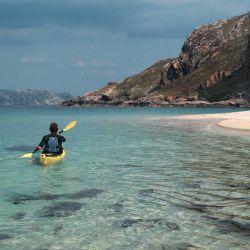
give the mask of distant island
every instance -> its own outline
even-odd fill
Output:
[[[0,90],[0,105],[56,105],[60,104],[64,101],[73,98],[73,96],[67,93],[56,93],[52,91],[46,90],[45,90],[23,89],[25,90]]]
[[[181,52],[177,58],[161,60],[138,74],[127,78],[120,83],[114,82],[109,83],[99,90],[63,102],[62,105],[69,106],[93,106],[97,105],[146,106],[207,106],[214,105],[237,106],[250,106],[250,11],[246,14],[217,22],[216,23],[200,26],[192,31],[182,46]]]

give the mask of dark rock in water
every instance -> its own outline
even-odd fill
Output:
[[[241,223],[237,221],[227,219],[229,220],[218,220],[218,223],[220,227],[220,230],[224,233],[238,232],[245,233],[249,234],[250,232],[250,223]]]
[[[180,242],[182,243],[178,243],[174,245],[165,245],[161,247],[161,250],[200,250],[204,249],[204,248],[197,246],[196,246],[192,244],[183,242],[184,243]]]
[[[47,246],[41,246],[43,247],[39,247],[34,250],[48,250],[52,248],[50,246],[46,247]]]
[[[41,200],[53,200],[58,199],[64,196],[62,195],[52,195],[47,193],[44,193],[40,194],[35,196],[35,195],[20,194],[16,194],[13,200],[12,199],[12,204],[26,204],[22,202],[24,201],[28,201]]]
[[[211,208],[220,209],[224,207],[220,205],[210,205],[196,204],[192,204],[192,203],[189,205],[177,205],[179,206],[186,209],[196,211],[202,213],[207,213],[208,209]]]
[[[34,146],[20,145],[16,146],[8,147],[4,148],[9,151],[15,151],[28,152],[32,152],[34,150]]]
[[[63,198],[77,199],[84,198],[94,198],[99,194],[100,194],[105,191],[104,190],[96,189],[89,189],[85,190],[82,190],[74,193],[62,194],[56,194],[42,193],[35,195],[20,194],[16,194],[14,197],[11,201],[14,204],[24,204],[23,201],[45,200],[55,200]]]
[[[152,223],[154,225],[152,226],[157,226],[157,225],[161,227],[163,227],[171,231],[178,230],[181,228],[175,223],[167,221],[163,219],[159,219],[161,218],[157,219],[149,219],[145,220],[146,224]]]
[[[25,204],[25,203],[18,200],[15,200],[11,203],[15,205],[20,204]]]
[[[83,205],[84,205],[83,203],[73,202],[58,202],[51,206],[45,207],[40,211],[39,212],[39,216],[42,217],[65,217],[69,216],[74,212],[80,210]]]
[[[80,177],[68,177],[67,180],[74,181],[78,181],[78,182],[82,180]]]
[[[12,204],[26,204],[24,203],[22,202],[24,201],[37,200],[37,198],[36,197],[32,195],[20,194],[15,194],[13,198],[14,199],[11,199]]]
[[[63,228],[63,226],[61,225],[57,225],[56,227],[55,225],[54,232],[56,233],[62,230]]]
[[[139,195],[145,195],[154,193],[154,189],[144,189],[139,191]]]
[[[64,195],[53,195],[48,193],[44,193],[37,196],[34,196],[34,200],[45,200],[49,201],[56,200],[62,198],[64,198]]]
[[[193,204],[189,206],[184,207],[190,210],[199,211],[197,212],[205,213],[206,211],[207,206],[205,205]]]
[[[25,217],[25,213],[23,212],[17,212],[16,214],[10,217],[11,218],[15,220],[19,220],[24,218]]]
[[[128,164],[124,166],[126,166],[126,167],[139,168],[144,167],[140,165],[130,164]]]
[[[115,212],[121,212],[123,208],[123,204],[122,204],[119,202],[112,204],[111,207],[114,211]]]
[[[161,225],[170,230],[171,231],[180,230],[180,227],[175,223],[167,221],[163,221],[158,224]]]
[[[185,183],[183,186],[186,188],[200,188],[200,184],[194,183]]]
[[[250,234],[250,223],[242,223],[235,221],[233,221],[233,225],[240,229],[242,231],[249,232]]]
[[[86,189],[88,190],[84,190],[74,193],[64,195],[66,196],[64,197],[72,199],[87,198],[94,198],[99,194],[103,193],[104,191],[105,190],[95,189]]]
[[[140,168],[144,166],[133,164],[118,164],[113,166],[120,167],[127,167],[136,168]]]
[[[202,213],[206,213],[207,206],[205,205],[196,204],[184,205],[186,204],[182,205],[178,204],[179,207],[189,210],[196,211]]]
[[[144,221],[141,219],[126,219],[121,223],[121,227],[126,228],[133,226],[133,225]]]
[[[54,200],[64,197],[64,195],[54,195],[47,193],[41,193],[40,195],[36,197],[38,200]]]
[[[250,190],[250,184],[242,183],[244,184],[240,183],[238,184],[229,184],[228,186],[232,188],[235,188],[239,190]]]
[[[176,223],[170,222],[160,218],[155,218],[157,219],[144,219],[146,220],[140,219],[128,219],[124,220],[121,224],[121,227],[126,228],[130,227],[136,224],[137,224],[142,227],[145,228],[161,227],[168,230],[169,231],[179,230],[180,228]]]
[[[13,238],[13,236],[5,234],[1,234],[0,232],[0,241]]]

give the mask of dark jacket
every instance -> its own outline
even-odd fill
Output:
[[[62,153],[63,148],[62,143],[66,141],[66,139],[62,136],[58,134],[55,135],[49,134],[43,137],[39,145],[40,147],[44,147],[43,152],[46,153]]]

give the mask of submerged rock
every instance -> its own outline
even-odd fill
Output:
[[[115,212],[121,212],[123,208],[123,204],[119,202],[112,204],[111,207],[114,211]]]
[[[141,219],[125,219],[123,222],[122,220],[121,227],[126,228],[133,226],[133,225],[144,221]]]
[[[207,210],[213,208],[217,209],[220,209],[224,207],[221,205],[209,205],[199,204],[189,203],[191,204],[181,205],[179,203],[178,207],[179,206],[186,209],[196,211],[202,213],[206,213],[209,211]]]
[[[63,229],[63,225],[56,225],[54,229],[54,233],[57,233]]]
[[[146,228],[161,227],[165,229],[166,230],[171,231],[180,230],[180,228],[176,223],[170,222],[164,219],[158,218],[156,219],[126,219],[120,224],[122,228],[126,228],[131,227],[135,225],[141,227]]]
[[[230,183],[227,185],[231,188],[235,188],[237,190],[250,190],[250,183]]]
[[[97,195],[102,193],[105,190],[97,189],[85,189],[74,193],[58,194],[41,193],[36,195],[22,194],[16,194],[14,198],[12,199],[11,200],[12,204],[25,204],[22,202],[26,201],[45,200],[55,200],[63,198],[76,199],[89,198],[93,198],[97,197]]]
[[[88,190],[84,190],[74,193],[64,195],[66,196],[64,197],[72,199],[89,198],[94,198],[98,196],[96,195],[103,193],[104,191],[105,190],[95,189],[86,189]]]
[[[69,216],[75,212],[81,209],[84,204],[83,203],[73,202],[58,202],[53,205],[44,207],[43,209],[38,212],[39,216],[42,217],[65,217]]]
[[[143,196],[146,195],[154,193],[154,189],[142,189],[144,190],[140,190],[138,193],[138,194]]]
[[[238,221],[227,219],[229,220],[222,220],[218,219],[217,222],[218,226],[219,224],[220,231],[222,231],[224,233],[238,232],[250,234],[250,223],[238,222]]]
[[[4,234],[0,233],[0,241],[13,238],[13,236],[6,234]]]
[[[17,213],[10,217],[11,218],[15,220],[19,220],[24,218],[26,214],[23,212],[17,212]]]
[[[184,183],[181,185],[185,188],[191,188],[189,189],[194,188],[200,188],[200,184],[196,183]]]
[[[113,166],[120,167],[128,167],[135,168],[139,168],[143,167],[143,166],[135,164],[118,164]]]
[[[184,242],[179,242],[181,243],[177,243],[173,245],[165,245],[161,246],[161,250],[205,250],[205,248],[198,246],[196,246],[190,243]]]
[[[25,204],[25,203],[18,200],[15,200],[11,203],[15,205],[20,204]]]

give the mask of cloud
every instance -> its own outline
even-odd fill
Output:
[[[33,40],[33,38],[29,35],[33,32],[29,29],[19,28],[10,29],[4,28],[0,28],[0,44],[3,45],[11,45],[18,46],[29,45]]]
[[[91,62],[91,73],[96,75],[109,76],[114,76],[117,72],[117,65],[116,65],[110,60],[96,59],[92,59]]]
[[[80,60],[75,61],[73,64],[73,68],[79,70],[85,69],[87,66],[88,65],[84,62],[86,61],[84,61],[80,59]]]
[[[14,46],[25,46],[30,44],[32,42],[16,38],[0,38],[0,43],[1,45]]]
[[[115,65],[112,61],[108,60],[93,59],[88,62],[88,63],[85,61],[81,59],[79,59],[74,62],[72,66],[73,69],[83,72],[88,75],[109,76],[113,76],[118,73],[117,72],[116,69],[117,69],[117,65]]]
[[[109,69],[113,68],[116,68],[116,64],[115,66],[110,60],[106,60],[92,59],[91,61],[92,65],[97,67],[100,68],[111,68]]]
[[[49,64],[54,63],[54,61],[49,59],[40,57],[33,58],[25,56],[21,59],[21,62],[24,64]]]
[[[87,72],[90,75],[95,76],[99,75],[97,76],[108,77],[115,76],[117,73],[117,71],[110,69],[92,69]]]
[[[138,38],[163,37],[173,38],[180,37],[184,37],[195,27],[204,23],[215,21],[219,18],[226,18],[246,12],[250,9],[250,0],[222,0],[218,1],[214,0],[207,1],[197,0],[129,0],[125,1],[109,0],[83,0],[85,1],[75,0],[70,1],[62,0],[53,0],[55,1],[41,0],[34,1],[28,0],[15,0],[3,1],[0,1],[0,26],[11,29],[16,28],[27,28],[42,27],[54,25],[60,27],[71,29],[70,27],[79,27],[79,31],[87,29],[105,30],[114,33],[120,32],[126,34],[130,37]]]

